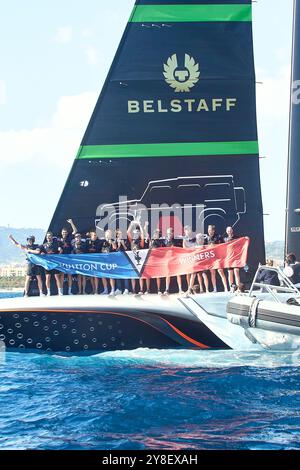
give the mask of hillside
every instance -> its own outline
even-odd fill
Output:
[[[37,243],[42,243],[43,239],[44,239],[45,231],[41,229],[31,228],[19,228],[21,229],[2,227],[0,225],[0,264],[20,263],[24,263],[24,254],[17,248],[8,240],[8,237],[11,233],[17,241],[21,243],[26,243],[26,238],[31,235],[35,235]]]
[[[266,242],[266,257],[269,258],[276,260],[281,260],[283,263],[284,255],[284,241],[275,241],[273,242]]]

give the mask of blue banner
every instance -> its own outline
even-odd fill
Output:
[[[78,274],[88,276],[101,278],[124,279],[135,279],[139,278],[138,272],[133,266],[128,257],[122,252],[114,252],[116,253],[102,254],[91,254],[69,255],[60,255],[56,254],[52,255],[38,255],[28,254],[27,257],[33,263],[40,266],[49,271],[54,269],[69,274]]]

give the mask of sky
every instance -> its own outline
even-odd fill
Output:
[[[135,0],[42,0],[9,0],[0,0],[1,21],[0,42],[0,226],[47,228],[62,191],[85,130],[132,9]],[[288,148],[288,129],[292,31],[292,12],[293,0],[260,0],[253,4],[254,47],[257,83],[257,104],[260,153],[261,173],[266,241],[284,240],[286,192],[286,172]]]

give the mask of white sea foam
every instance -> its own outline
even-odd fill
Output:
[[[142,364],[148,366],[154,366],[184,368],[221,368],[244,367],[264,367],[268,368],[285,367],[291,366],[295,367],[300,365],[300,351],[291,353],[265,352],[239,352],[231,350],[225,351],[203,351],[181,350],[167,350],[145,349],[140,348],[132,351],[125,351],[105,352],[96,356],[99,361],[125,362],[129,364]]]

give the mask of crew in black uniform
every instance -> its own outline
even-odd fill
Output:
[[[150,240],[149,248],[153,249],[158,248],[162,248],[164,245],[163,241],[161,238],[161,234],[159,229],[155,229],[157,230],[154,230],[151,241]]]
[[[128,240],[123,239],[123,234],[121,230],[117,228],[116,232],[115,249],[116,252],[120,251],[125,252],[123,251],[128,251],[130,248]],[[124,290],[123,294],[128,296],[130,287],[130,283],[128,279],[123,279],[124,285]],[[119,278],[116,281],[116,292],[115,290],[116,295],[121,294],[122,294],[122,282]]]
[[[196,246],[196,238],[195,234],[193,234],[192,228],[190,225],[186,225],[184,228],[183,247],[184,248],[192,248]],[[191,274],[186,274],[186,282],[188,287],[190,286],[191,280]]]
[[[181,245],[179,242],[175,240],[174,236],[174,232],[173,228],[169,227],[167,230],[166,237],[163,243],[164,247],[177,247]],[[182,288],[182,284],[181,277],[179,274],[177,277],[176,275],[179,292],[179,294],[184,294],[184,292]],[[169,295],[170,281],[170,277],[166,277],[166,286],[165,295]]]
[[[216,233],[216,229],[215,225],[209,225],[208,228],[208,233],[205,238],[205,244],[208,245],[213,246],[224,242],[223,238],[219,235]],[[217,292],[216,271],[215,269],[211,269],[210,272],[211,276],[211,280],[213,287],[213,292]],[[223,269],[218,269],[218,272],[222,280],[225,292],[228,292],[228,289],[226,277]]]
[[[149,246],[150,249],[155,249],[162,248],[164,245],[163,241],[161,238],[161,234],[159,229],[155,229],[153,233],[152,238],[150,241]],[[162,295],[161,286],[161,278],[156,277],[157,294]]]
[[[272,271],[267,269],[261,269],[256,278],[256,282],[263,284],[265,284],[275,286],[280,286],[280,282],[278,277],[278,273],[276,271]],[[267,259],[266,262],[266,266],[267,266],[272,268],[274,265],[274,261],[271,259]]]
[[[82,239],[81,234],[77,232],[74,237],[74,239],[72,243],[73,248],[72,249],[72,254],[82,254],[86,253],[86,244],[85,240]],[[83,295],[85,292],[86,283],[86,279],[84,275],[79,275],[78,273],[77,277],[78,287],[78,295]]]
[[[87,253],[100,253],[102,244],[97,235],[96,231],[90,231],[89,234],[90,236],[91,237],[86,240],[86,247]]]
[[[24,293],[24,297],[28,297],[29,294],[30,282],[33,276],[36,276],[37,281],[40,294],[40,296],[44,296],[43,291],[42,279],[41,274],[41,270],[40,266],[34,264],[26,257],[27,265],[27,271],[25,280]],[[31,236],[27,238],[27,244],[23,245],[19,243],[14,239],[12,235],[9,235],[9,239],[13,242],[12,243],[23,251],[27,253],[36,254],[40,254],[40,250],[39,245],[35,244],[35,237]]]
[[[61,232],[60,245],[62,249],[62,254],[66,254],[68,255],[72,253],[73,247],[72,243],[73,239],[73,236],[77,233],[77,229],[75,225],[74,224],[72,219],[68,219],[67,222],[71,225],[72,229],[72,233],[71,235],[66,227],[64,227]],[[73,277],[72,273],[67,275],[68,283],[68,295],[72,295],[72,287]],[[63,272],[61,275],[61,282],[63,286],[63,283],[65,278],[65,274]]]
[[[41,254],[47,255],[52,254],[62,254],[62,249],[60,243],[58,239],[53,237],[53,232],[47,232],[46,237],[46,242],[41,245]],[[51,270],[45,270],[46,280],[47,295],[50,296],[51,276],[53,274],[55,279],[59,295],[63,295],[63,285],[61,279],[61,272],[55,269]]]
[[[112,237],[112,231],[108,229],[105,233],[105,238],[101,245],[101,253],[110,253],[115,251],[116,247],[115,243]],[[102,293],[102,295],[107,295],[114,296],[115,294],[115,279],[109,279],[109,283],[111,288],[110,294],[108,291],[108,281],[106,278],[102,278],[103,285],[104,289]]]
[[[209,293],[209,282],[208,278],[207,273],[206,271],[200,271],[193,273],[190,277],[188,293],[189,294],[197,293],[196,292],[196,286],[194,285],[196,277],[197,277],[199,284],[199,289],[200,293],[204,293],[204,287],[206,293]],[[201,233],[197,233],[194,239],[189,239],[188,244],[189,244],[189,248],[195,247],[196,248],[202,249],[204,248],[205,240],[205,235]]]
[[[101,251],[101,242],[98,237],[96,231],[93,230],[89,232],[90,239],[89,237],[86,241],[86,252],[91,254],[100,253]],[[98,293],[99,279],[98,277],[92,277],[90,278],[91,282],[93,291],[91,292],[95,295],[99,294]]]

